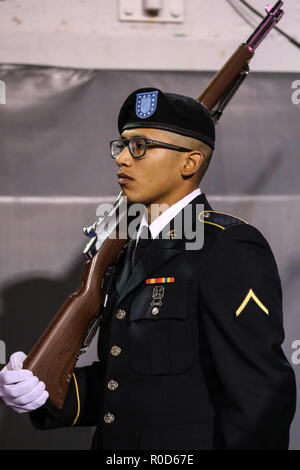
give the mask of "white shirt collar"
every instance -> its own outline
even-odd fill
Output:
[[[188,194],[171,206],[166,210],[149,225],[150,232],[153,239],[156,238],[163,229],[179,212],[197,196],[201,194],[201,189],[197,187],[197,189]],[[138,241],[143,226],[145,225],[148,226],[147,216],[146,212],[142,217],[139,229],[137,235],[137,239]]]

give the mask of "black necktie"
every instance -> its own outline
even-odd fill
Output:
[[[124,253],[122,263],[120,263],[119,269],[117,273],[116,282],[116,288],[118,292],[120,292],[122,288],[126,283],[126,282],[130,276],[132,269],[132,255],[136,241],[135,239],[130,239]]]
[[[151,234],[150,230],[148,226],[143,225],[141,233],[136,245],[133,251],[132,256],[132,269],[133,269],[145,251],[145,250],[150,243],[152,238],[151,239]]]

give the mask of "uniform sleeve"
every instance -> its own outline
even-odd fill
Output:
[[[101,393],[103,393],[103,387],[101,387],[101,379],[103,376],[99,362],[95,362],[90,366],[75,368],[65,400],[62,410],[58,410],[51,405],[48,400],[44,406],[34,411],[29,413],[30,421],[34,427],[41,430],[50,429],[73,426],[93,426],[97,425],[99,414],[99,405],[101,402]]]
[[[217,236],[216,242],[207,259],[201,283],[203,316],[204,327],[218,383],[212,397],[217,410],[218,434],[218,447],[225,450],[254,449],[288,449],[290,425],[295,412],[296,390],[294,373],[281,348],[284,338],[281,285],[277,267],[270,247],[258,230],[246,223],[229,228]]]

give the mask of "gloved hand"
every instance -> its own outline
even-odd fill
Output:
[[[23,413],[35,410],[45,403],[49,395],[45,388],[45,384],[36,377],[30,370],[22,369],[26,355],[22,352],[15,352],[10,358],[9,362],[0,372],[0,396],[8,406],[18,413]]]

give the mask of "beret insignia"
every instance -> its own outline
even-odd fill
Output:
[[[136,99],[136,114],[139,118],[144,119],[148,118],[153,115],[156,110],[157,106],[158,95],[158,91],[150,91],[152,92],[138,93],[137,92]]]

